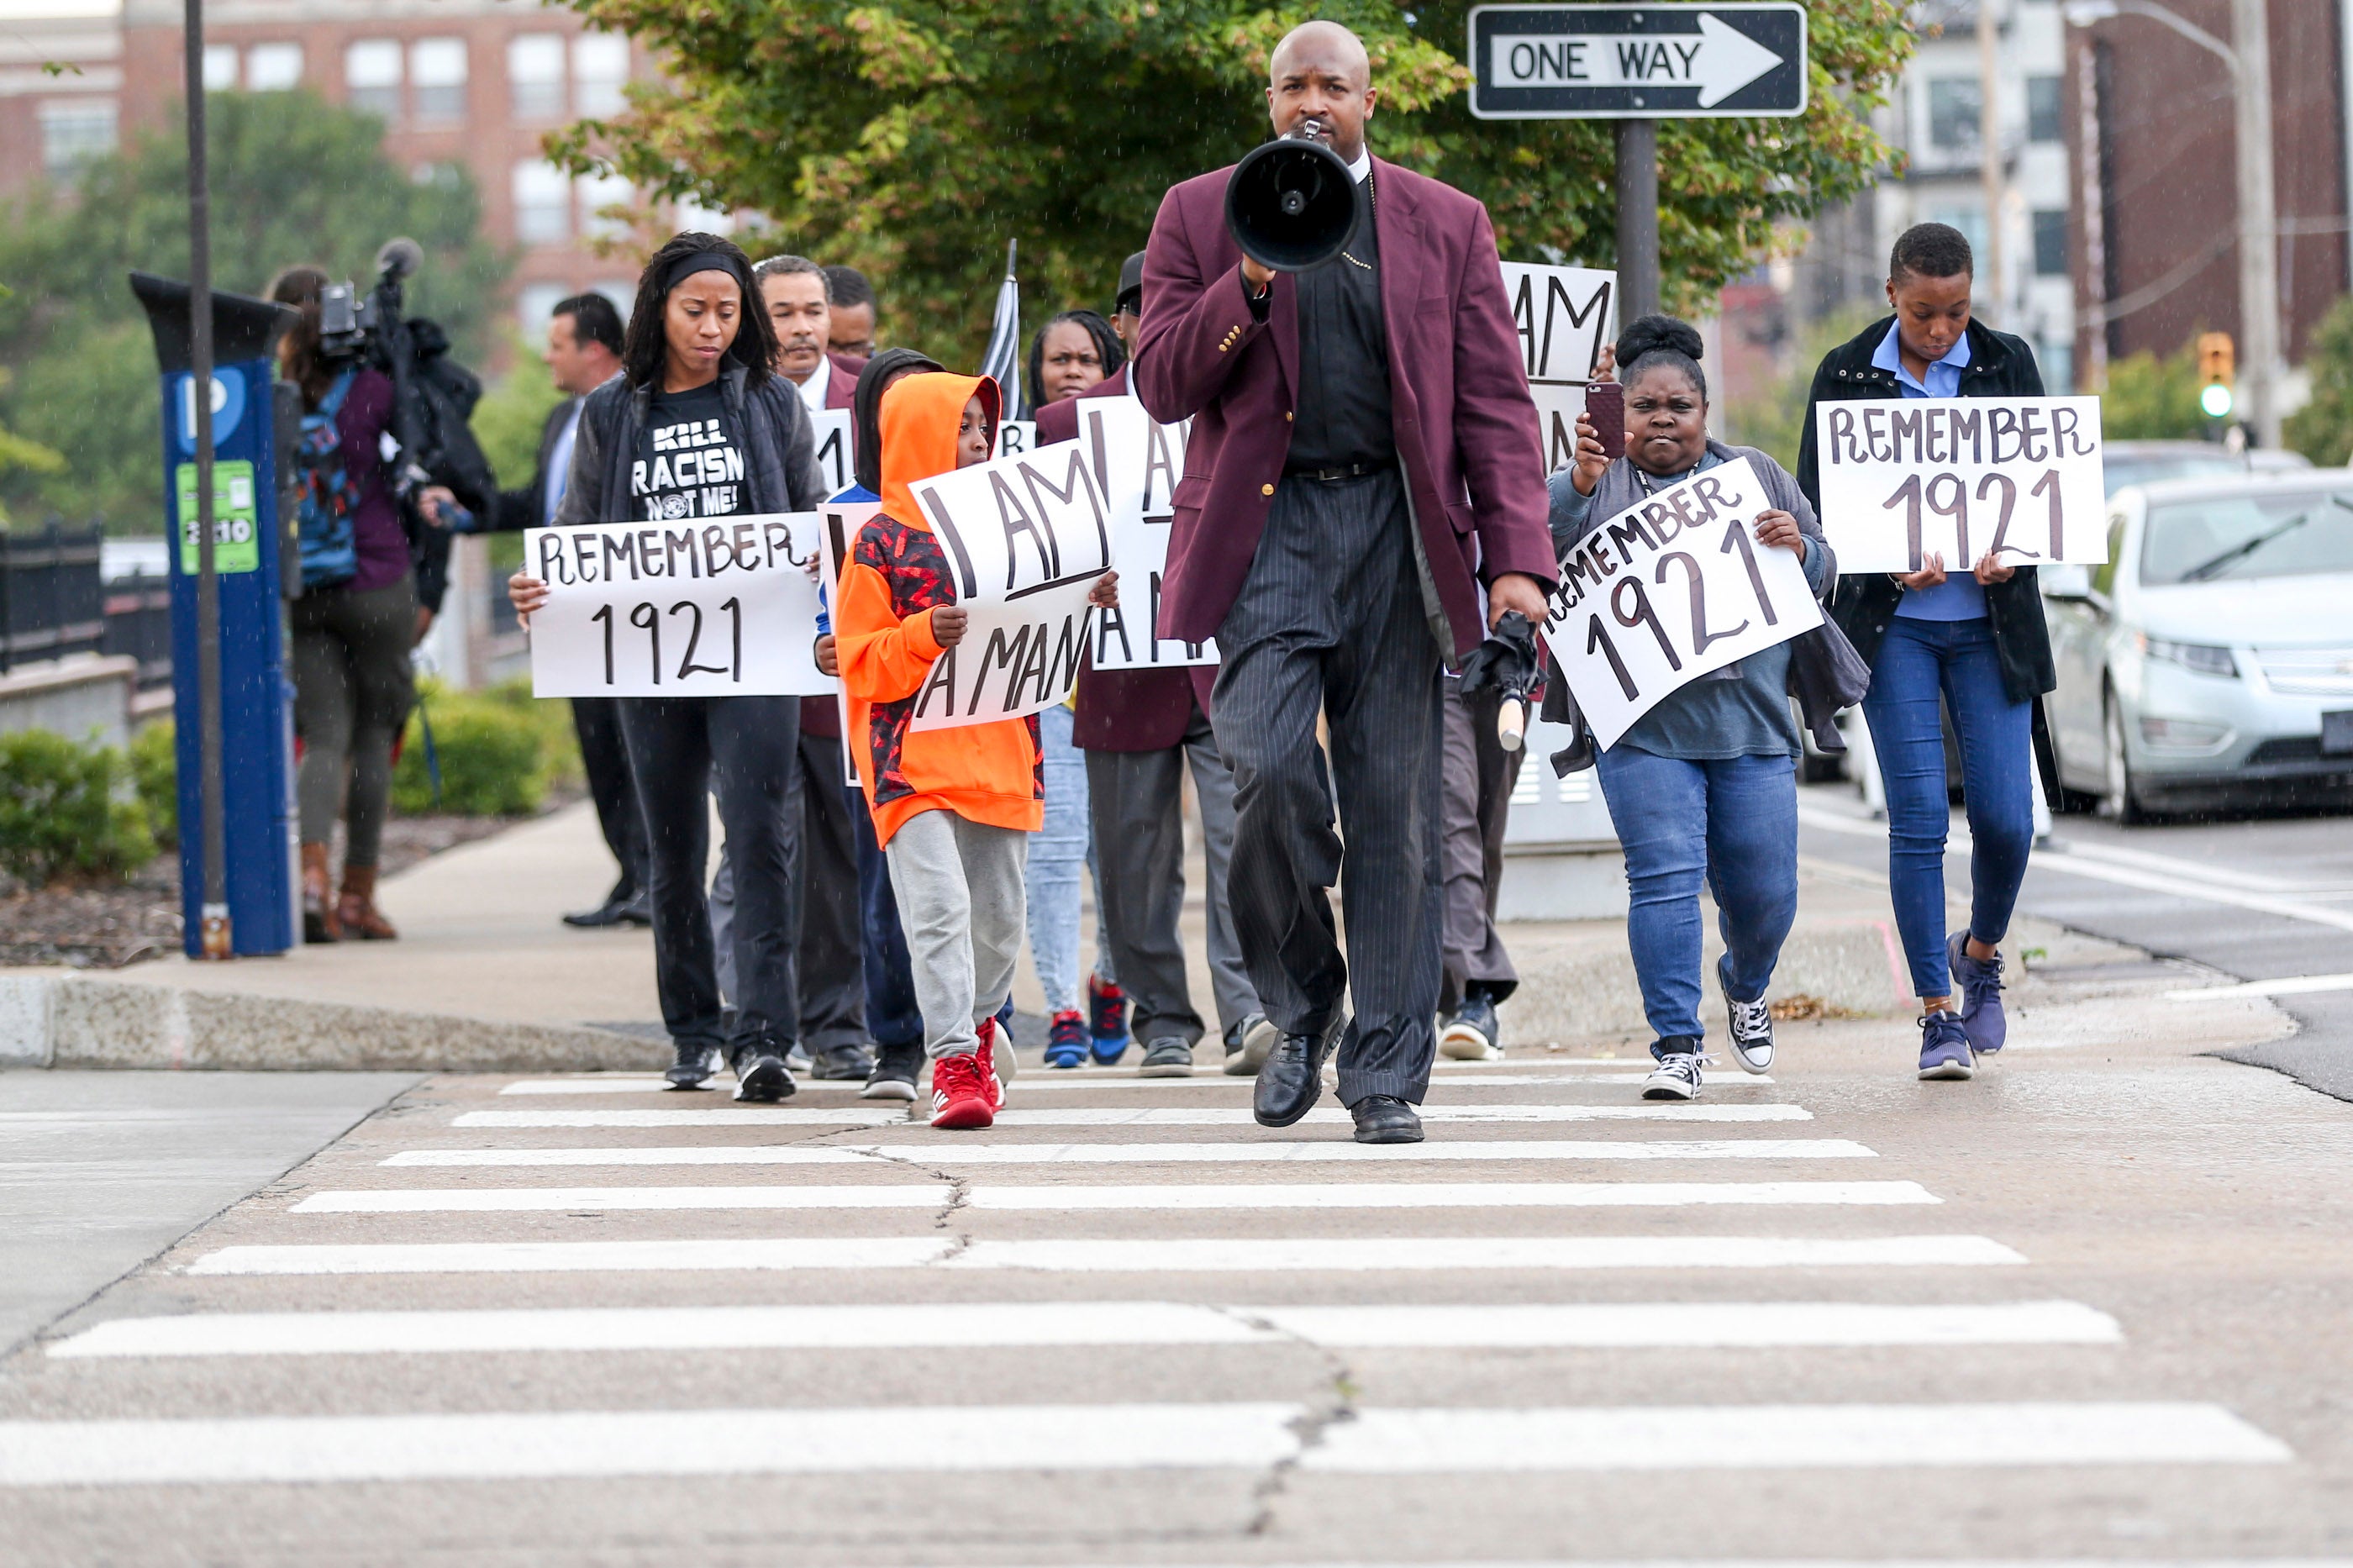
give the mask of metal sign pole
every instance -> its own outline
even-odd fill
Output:
[[[1620,300],[1620,321],[1628,322],[1661,309],[1661,285],[1657,186],[1657,121],[1651,120],[1623,119],[1616,121],[1616,196],[1617,268]]]
[[[185,0],[185,74],[188,160],[190,262],[189,403],[194,452],[197,574],[196,643],[201,770],[200,797],[203,869],[202,952],[207,960],[226,960],[232,954],[230,919],[227,896],[219,585],[216,563],[213,425],[214,328],[209,262],[209,206],[202,0]]]

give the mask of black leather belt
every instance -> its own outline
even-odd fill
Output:
[[[1314,469],[1287,470],[1285,477],[1330,483],[1389,471],[1397,466],[1393,460]]]

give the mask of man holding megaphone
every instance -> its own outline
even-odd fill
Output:
[[[1377,97],[1363,44],[1345,28],[1313,21],[1288,34],[1271,58],[1268,102],[1278,140],[1234,167],[1174,187],[1162,203],[1146,251],[1141,339],[1132,381],[1150,414],[1166,423],[1192,417],[1186,476],[1176,495],[1160,636],[1216,638],[1224,656],[1214,690],[1215,728],[1237,784],[1238,822],[1229,889],[1238,932],[1261,1005],[1283,1033],[1258,1076],[1256,1119],[1287,1127],[1304,1117],[1335,1048],[1341,1095],[1366,1142],[1419,1142],[1415,1107],[1427,1089],[1440,979],[1440,666],[1460,661],[1509,610],[1541,624],[1555,573],[1535,419],[1491,225],[1479,202],[1431,179],[1373,158],[1364,143]],[[1345,917],[1354,974],[1343,960],[1327,894],[1344,865]],[[1331,735],[1328,773],[1314,733],[1320,710]]]

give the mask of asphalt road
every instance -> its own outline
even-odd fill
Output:
[[[0,1363],[0,1541],[11,1568],[69,1564],[1130,1564],[1629,1562],[2324,1559],[2353,1537],[2351,1107],[2207,1053],[2277,1031],[2261,1001],[2164,1005],[2169,972],[2022,977],[2016,1045],[1970,1084],[1919,1084],[1893,1019],[1788,1025],[1772,1081],[1717,1074],[1697,1107],[1643,1108],[1637,1061],[1543,1052],[1440,1075],[1426,1145],[1362,1152],[1328,1112],[1280,1133],[1250,1125],[1243,1080],[1023,1072],[997,1129],[941,1134],[822,1086],[769,1110],[660,1091],[650,1079],[430,1080]]]
[[[2032,858],[2021,900],[2021,910],[2166,957],[2185,959],[2244,983],[2269,983],[2275,1000],[2301,1026],[2295,1037],[2234,1053],[2234,1058],[2274,1068],[2340,1099],[2353,1100],[2353,811],[2317,815],[2244,814],[2214,820],[2178,821],[2127,826],[2090,816],[2063,816]],[[1808,787],[1801,796],[1801,853],[1885,874],[1884,826],[1868,818],[1848,785]],[[1967,826],[1957,811],[1947,872],[1949,895],[1967,896]],[[2279,984],[2306,980],[2315,990]]]

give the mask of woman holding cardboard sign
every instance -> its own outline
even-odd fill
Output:
[[[1998,943],[2006,932],[2033,839],[2033,718],[2037,699],[2057,684],[2034,569],[2009,564],[1990,552],[1972,564],[1930,556],[1911,574],[1859,574],[1839,584],[1831,613],[1873,668],[1864,709],[1886,792],[1892,899],[1914,985],[1924,1007],[1920,1079],[1968,1079],[1977,1056],[2000,1050],[2006,1040]],[[1804,422],[1799,474],[1810,499],[1819,498],[1815,409],[1822,402],[1872,398],[2041,397],[2044,389],[2031,349],[2022,339],[1990,331],[1971,318],[1972,257],[1967,238],[1948,226],[1924,223],[1901,235],[1892,252],[1886,294],[1895,314],[1826,356],[1816,374]],[[1967,813],[1971,830],[1971,916],[1966,931],[1947,933],[1944,870],[1949,809],[1940,698],[1961,746]]]
[[[1553,759],[1563,773],[1593,761],[1624,850],[1630,890],[1629,935],[1658,1064],[1644,1084],[1645,1099],[1690,1100],[1700,1093],[1703,1066],[1701,886],[1713,889],[1727,951],[1718,968],[1735,1060],[1748,1073],[1766,1072],[1773,1058],[1772,1018],[1763,998],[1797,908],[1795,764],[1801,749],[1788,699],[1798,693],[1817,727],[1830,718],[1810,678],[1817,667],[1835,664],[1841,645],[1827,624],[1672,689],[1596,758],[1565,679],[1553,680],[1546,717],[1577,721],[1581,744]],[[1745,458],[1764,485],[1770,506],[1753,514],[1757,543],[1794,553],[1817,597],[1835,581],[1835,559],[1795,480],[1767,455],[1710,439],[1701,335],[1681,321],[1649,315],[1627,327],[1615,350],[1623,386],[1624,456],[1612,458],[1588,415],[1579,416],[1577,461],[1551,478],[1551,531],[1564,559],[1594,531],[1691,476]]]
[[[799,699],[785,696],[620,698],[620,724],[648,831],[658,994],[677,1056],[665,1076],[674,1089],[697,1089],[714,1073],[723,1046],[742,1101],[774,1102],[796,1091],[785,1058],[800,1032],[796,963],[799,917]],[[689,231],[668,241],[646,265],[626,336],[622,374],[586,397],[556,525],[744,516],[815,510],[826,494],[801,395],[774,371],[776,340],[744,252],[724,237]],[[714,789],[737,885],[733,940],[740,991],[731,1023],[722,1009],[705,891],[710,793]],[[546,584],[520,572],[509,580],[510,597],[525,622],[547,599]]]

